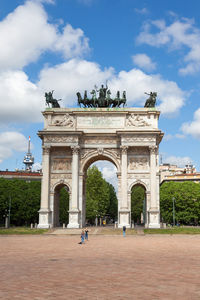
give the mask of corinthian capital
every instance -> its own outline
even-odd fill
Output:
[[[43,155],[49,155],[50,153],[50,147],[48,146],[49,147],[45,146],[44,146],[42,147],[43,151]]]
[[[128,146],[120,146],[120,147],[122,154],[127,154]]]
[[[74,154],[78,154],[80,149],[80,146],[76,145],[77,146],[73,146],[71,147],[73,155]]]
[[[149,146],[150,152],[152,154],[156,154],[157,148],[157,146]]]

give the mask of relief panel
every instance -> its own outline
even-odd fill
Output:
[[[138,170],[149,170],[149,161],[148,157],[142,156],[138,156],[136,157],[129,157],[128,169],[131,171]]]
[[[71,159],[69,158],[52,158],[51,169],[53,171],[67,171],[71,170]]]

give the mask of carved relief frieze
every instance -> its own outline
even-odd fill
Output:
[[[66,170],[71,170],[71,159],[65,158],[52,158],[51,169],[52,171],[59,170],[68,171]]]
[[[65,147],[67,148],[65,149],[61,148],[63,149],[56,148],[52,149],[51,154],[52,157],[62,157],[71,156],[71,148],[67,147],[69,148]]]
[[[128,168],[131,170],[145,170],[149,168],[149,161],[148,157],[130,157],[129,159],[129,163]]]
[[[56,173],[58,174],[53,173],[52,175],[51,173],[51,179],[64,179],[62,180],[67,179],[71,179],[72,177],[72,175],[70,174],[60,174]]]
[[[156,139],[154,136],[144,135],[139,134],[141,135],[128,136],[124,136],[122,137],[122,141],[126,143],[137,142],[155,142],[156,140]]]
[[[78,137],[74,136],[70,136],[56,135],[47,135],[49,136],[44,136],[44,142],[49,142],[64,143],[77,143],[78,141]]]
[[[134,113],[130,114],[129,114],[126,119],[126,126],[128,127],[132,126],[130,127],[142,127],[151,126],[151,124],[149,124],[149,123],[145,121],[144,117],[141,116],[137,114],[132,114]]]
[[[149,179],[150,177],[150,175],[148,174],[138,174],[128,173],[127,175],[127,179]]]
[[[50,125],[63,126],[73,128],[75,124],[75,120],[74,117],[73,117],[69,115],[71,114],[67,113],[66,114],[60,117],[55,116],[52,121],[52,124]]]
[[[108,144],[116,144],[116,142],[117,142],[115,138],[105,137],[98,137],[100,138],[92,137],[88,137],[86,138],[81,140],[81,143],[92,145],[101,144],[101,145]]]
[[[131,155],[135,155],[133,156],[138,155],[149,155],[149,148],[147,147],[129,147],[129,149],[128,154]]]

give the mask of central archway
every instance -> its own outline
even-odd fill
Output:
[[[116,168],[112,171],[116,173],[116,177],[117,191],[119,182],[117,176],[118,172],[117,165],[118,165],[114,160],[114,159],[107,155],[103,155],[101,154],[99,155],[93,155],[86,160],[83,166],[82,187],[82,191],[81,193],[83,198],[82,199],[82,225],[83,227],[88,225],[89,222],[89,224],[102,225],[102,221],[111,221],[112,219],[113,223],[117,217],[116,215],[114,219],[114,217],[109,215],[108,212],[104,213],[102,212],[103,210],[93,207],[93,214],[91,214],[96,216],[92,218],[88,218],[86,209],[88,206],[88,199],[89,195],[87,190],[86,188],[88,183],[87,178],[88,174],[88,170],[90,172],[92,167],[93,168],[97,167],[96,173],[98,177],[98,172],[102,173],[101,172],[100,168],[98,163],[108,162]],[[115,190],[113,186],[109,181],[108,183],[104,177],[103,179],[103,174],[100,175],[102,175],[102,179],[103,181],[101,182],[103,185],[105,180],[105,184],[104,188],[108,190],[107,191],[108,193],[112,193],[112,189],[114,190],[113,193],[115,193]],[[99,193],[98,188],[96,191],[97,195],[101,197]],[[108,209],[104,209],[104,212],[109,210],[109,207],[106,208]],[[95,181],[93,184],[95,190]],[[118,203],[117,205],[117,212],[118,210]],[[93,173],[95,170],[94,168]],[[117,195],[116,196],[118,199]]]

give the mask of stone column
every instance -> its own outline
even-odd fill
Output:
[[[70,228],[78,228],[80,227],[79,222],[79,205],[78,201],[79,191],[79,151],[80,147],[78,145],[70,148],[72,148],[72,193],[71,204],[71,208],[69,212],[69,223],[67,227]]]
[[[85,205],[85,186],[84,177],[84,173],[80,173],[79,171],[79,207],[78,205],[79,209],[79,221],[80,221],[79,223],[81,228],[83,228],[85,225],[85,217],[86,213],[85,215],[86,210]]]
[[[158,186],[157,188],[157,176],[156,178],[157,170],[156,162],[157,150],[157,146],[151,146],[149,147],[150,151],[150,192],[151,196],[150,201],[149,220],[149,228],[160,228],[159,212],[159,208],[157,204],[158,203],[157,194],[158,196],[157,190]]]
[[[128,200],[127,181],[127,151],[128,147],[126,146],[121,146],[121,197],[119,213],[118,227],[120,228],[124,226],[124,225],[128,228],[130,228],[130,210],[128,207]]]
[[[49,192],[50,172],[50,147],[43,147],[42,164],[42,173],[43,171],[41,190],[41,201],[39,213],[39,221],[38,228],[47,228],[51,227],[51,224],[49,222],[49,216],[50,212],[49,207]]]

